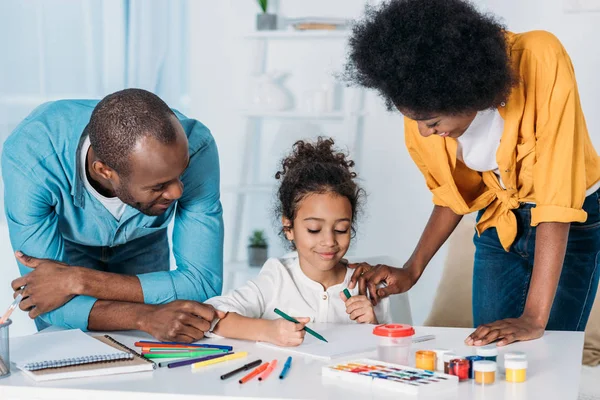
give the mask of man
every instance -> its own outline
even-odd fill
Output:
[[[149,333],[158,339],[188,342],[200,339],[216,317],[215,309],[199,303],[222,292],[223,227],[219,188],[219,164],[217,147],[208,129],[200,123],[173,111],[156,95],[140,89],[128,89],[109,95],[100,101],[76,100],[57,101],[41,105],[18,126],[5,143],[2,158],[2,171],[5,187],[5,208],[11,240],[22,276],[12,282],[12,288],[24,296],[20,305],[40,327],[50,324],[86,330],[117,330],[138,329]],[[177,269],[170,272],[167,227],[174,216],[173,248]]]

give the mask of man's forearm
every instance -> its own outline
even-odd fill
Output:
[[[113,301],[98,300],[94,305],[89,315],[88,324],[88,329],[96,331],[142,330],[144,330],[142,326],[142,316],[151,311],[154,306],[144,304]]]
[[[123,302],[140,303],[144,303],[144,296],[139,279],[135,276],[125,275],[114,273],[98,271],[83,267],[73,267],[73,294],[78,295],[87,295],[102,300],[111,300]]]
[[[433,211],[414,251],[407,263],[407,267],[411,268],[418,278],[423,272],[425,268],[436,253],[455,229],[463,216],[455,213],[449,208],[435,205]]]
[[[523,315],[527,317],[532,318],[541,326],[545,327],[547,324],[556,292],[560,278],[564,260],[568,239],[570,223],[553,223],[547,222],[539,224],[536,230],[536,236],[534,266],[530,283],[530,287]]]

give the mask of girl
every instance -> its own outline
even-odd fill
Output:
[[[272,258],[266,262],[257,278],[227,295],[209,299],[207,303],[228,314],[214,325],[213,333],[230,338],[269,342],[281,346],[297,346],[303,342],[305,332],[303,328],[308,322],[357,323],[377,324],[389,321],[389,301],[384,301],[374,307],[365,295],[358,295],[358,289],[351,291],[352,296],[347,300],[342,292],[347,286],[352,275],[343,258],[348,249],[353,234],[357,211],[364,192],[355,182],[356,173],[351,171],[354,162],[333,148],[334,140],[319,138],[316,143],[299,141],[294,144],[292,154],[283,160],[275,178],[281,181],[278,194],[277,216],[282,220],[282,233],[295,252],[283,258]],[[275,307],[295,317],[300,323],[296,324],[280,318],[274,312]]]

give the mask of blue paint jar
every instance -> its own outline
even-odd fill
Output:
[[[497,360],[498,352],[497,348],[495,344],[491,345],[479,347],[478,347],[475,354],[481,357],[485,360],[488,361],[492,361],[496,362]]]
[[[470,379],[474,379],[474,374],[473,363],[477,361],[482,361],[485,359],[484,358],[480,356],[475,355],[473,356],[469,356],[465,357],[469,362],[469,377]]]

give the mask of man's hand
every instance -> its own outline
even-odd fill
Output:
[[[525,341],[540,338],[544,333],[546,325],[533,318],[522,316],[519,318],[501,320],[488,324],[481,325],[465,340],[465,344],[472,346],[480,346],[488,344],[498,340],[497,346],[504,346],[517,341]]]
[[[294,318],[301,323],[297,323],[291,322],[284,319],[278,319],[269,321],[269,327],[265,335],[265,341],[281,346],[288,347],[294,347],[299,345],[303,342],[306,332],[304,329],[306,323],[310,322],[310,318]]]
[[[418,278],[410,268],[396,268],[380,264],[373,266],[366,263],[360,263],[356,264],[349,264],[349,267],[355,269],[348,287],[353,289],[358,281],[359,293],[365,296],[367,288],[373,305],[377,305],[381,298],[387,297],[392,294],[398,294],[408,291],[416,282]],[[381,283],[385,283],[384,287],[376,289]]]
[[[224,318],[225,313],[216,310],[210,305],[199,303],[194,301],[178,300],[162,305],[153,305],[148,311],[139,316],[139,329],[148,333],[157,339],[163,341],[172,341],[190,343],[198,340],[204,337],[204,333],[210,330],[212,321],[216,318]]]
[[[344,302],[346,307],[346,311],[349,315],[351,320],[357,321],[359,323],[378,324],[378,322],[374,311],[374,307],[367,297],[364,295],[353,296],[347,299],[344,293],[340,291],[340,297]]]
[[[21,310],[28,311],[31,319],[35,318],[42,314],[49,312],[58,308],[73,298],[75,294],[75,275],[77,268],[57,261],[46,259],[40,259],[28,256],[19,251],[14,252],[18,261],[25,266],[34,270],[22,277],[15,279],[11,284],[15,297],[19,292],[24,296],[19,306]]]

